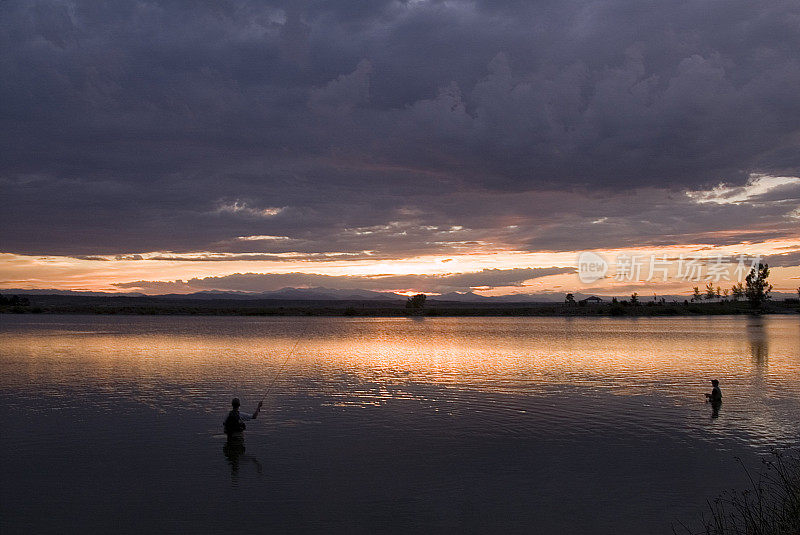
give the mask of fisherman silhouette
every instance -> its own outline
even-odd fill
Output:
[[[710,402],[712,406],[712,413],[711,418],[715,419],[719,417],[719,412],[722,402],[722,396],[721,391],[719,387],[719,381],[716,379],[711,380],[712,388],[712,392],[705,394],[707,402]]]
[[[227,440],[223,448],[223,452],[231,467],[231,475],[235,482],[238,477],[239,468],[241,460],[248,460],[254,463],[259,474],[262,472],[262,467],[258,460],[254,457],[245,454],[244,430],[246,429],[245,421],[256,419],[264,402],[260,401],[257,407],[253,414],[242,413],[239,411],[240,401],[238,398],[232,398],[232,409],[223,423],[224,431],[227,436]]]
[[[232,410],[230,411],[223,424],[225,434],[230,438],[232,436],[237,434],[241,436],[246,427],[245,421],[256,419],[263,404],[263,401],[260,401],[253,415],[239,412],[240,402],[239,398],[233,398],[231,403],[232,405]]]
[[[705,395],[708,401],[713,402],[722,402],[722,396],[721,391],[719,387],[719,382],[716,378],[711,380],[712,388],[712,393],[706,393]]]

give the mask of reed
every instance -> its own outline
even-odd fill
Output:
[[[800,452],[773,450],[770,455],[762,460],[762,466],[758,473],[754,474],[739,461],[749,480],[749,487],[743,490],[735,490],[727,491],[708,503],[708,510],[701,518],[702,529],[693,529],[682,522],[679,529],[673,528],[674,534],[683,533],[695,535],[800,535]]]

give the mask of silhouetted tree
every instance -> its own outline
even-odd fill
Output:
[[[575,305],[575,301],[574,296],[572,293],[567,293],[565,299],[565,303],[569,305]]]
[[[408,298],[406,304],[406,308],[421,309],[424,307],[427,296],[424,294],[417,294],[412,297]]]
[[[770,293],[773,287],[767,280],[769,273],[769,269],[768,264],[759,264],[753,267],[750,272],[746,277],[745,282],[745,295],[753,308],[760,308],[766,300],[770,298]]]
[[[716,297],[715,290],[713,283],[709,282],[706,286],[705,295],[705,299],[708,300],[714,299]]]
[[[15,295],[8,296],[0,295],[0,305],[21,306],[29,306],[30,302],[28,298],[23,296]]]
[[[733,285],[731,289],[732,297],[734,301],[738,301],[744,297],[744,288],[741,282]]]
[[[692,301],[700,301],[702,297],[701,296],[699,289],[700,288],[696,286],[694,287],[693,288],[693,292]]]
[[[632,305],[637,305],[639,304],[638,297],[638,293],[634,292],[631,296],[631,300],[630,301]]]

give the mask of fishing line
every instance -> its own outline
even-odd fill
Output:
[[[304,336],[308,328],[309,324],[307,322],[306,324],[288,355],[279,368],[277,372],[268,386],[261,400],[262,404],[274,385],[281,374],[284,368],[293,354],[295,350]]]

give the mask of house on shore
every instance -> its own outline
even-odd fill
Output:
[[[589,297],[581,300],[578,302],[582,305],[595,305],[602,304],[604,300],[596,296],[591,296]]]

